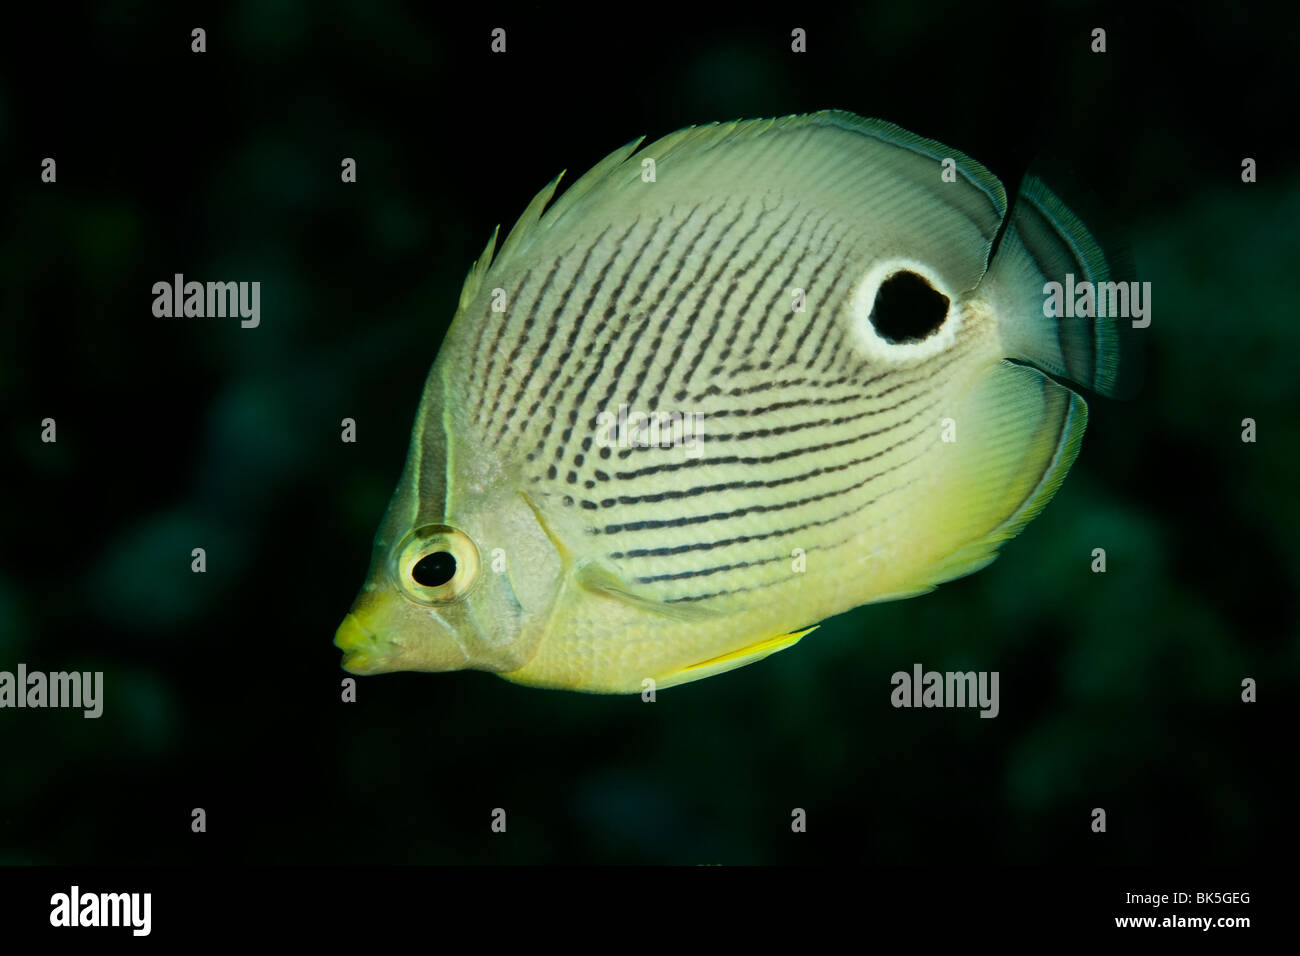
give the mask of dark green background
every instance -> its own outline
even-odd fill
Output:
[[[1300,179],[1285,128],[1294,122],[1297,19],[1259,21],[1246,4],[1134,15],[1069,3],[1035,18],[959,1],[725,14],[625,3],[599,19],[542,7],[455,15],[362,1],[237,3],[204,15],[121,1],[9,28],[0,46],[0,384],[4,493],[0,511],[0,668],[104,670],[106,705],[99,721],[64,711],[0,711],[0,863],[259,862],[926,862],[977,868],[995,862],[1255,862],[1275,852],[1295,756],[1297,388]],[[882,117],[969,153],[1013,185],[1031,163],[1098,228],[1126,243],[1154,299],[1143,391],[1131,402],[1096,400],[1080,460],[1053,503],[987,570],[919,599],[861,609],[828,622],[795,650],[721,677],[663,692],[657,702],[522,689],[483,673],[362,678],[357,704],[343,705],[333,632],[364,577],[373,533],[399,474],[418,396],[472,259],[561,167],[575,176],[624,142],[694,123],[831,108]],[[912,666],[1000,671],[1002,715],[891,709],[889,675]],[[153,319],[151,285],[178,272],[197,279],[261,280],[263,321]],[[508,54],[488,54],[490,28],[508,29]],[[42,157],[58,159],[58,185],[38,183]],[[809,30],[808,54],[789,53],[791,27]],[[341,157],[358,159],[359,183],[339,183]],[[491,808],[507,808],[509,834],[489,833]],[[1108,53],[1088,52],[1092,27],[1108,28]],[[1239,702],[1245,676],[1259,680],[1261,703]],[[194,25],[208,29],[208,53],[188,52]],[[790,833],[791,807],[808,810],[809,833]],[[190,833],[190,808],[207,809],[208,834]],[[43,417],[58,419],[58,444],[38,441]],[[1109,811],[1105,836],[1088,831],[1092,807]],[[341,418],[358,420],[358,444],[339,442]],[[1258,159],[1259,183],[1240,182],[1242,157]],[[1089,573],[1092,548],[1107,548],[1108,573]],[[189,572],[192,547],[207,548],[207,574]],[[1258,443],[1240,442],[1242,418],[1258,421]]]

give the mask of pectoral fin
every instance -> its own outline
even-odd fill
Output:
[[[577,569],[576,580],[580,587],[597,596],[634,605],[651,613],[686,622],[702,620],[716,616],[719,612],[695,602],[672,603],[638,592],[635,585],[626,581],[605,565],[588,560]]]

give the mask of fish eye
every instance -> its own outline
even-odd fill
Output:
[[[432,588],[441,587],[453,579],[458,568],[454,555],[447,551],[435,551],[425,555],[416,563],[411,572],[412,579],[419,585]]]
[[[395,551],[392,574],[398,587],[412,599],[424,604],[447,604],[461,599],[468,593],[478,576],[478,552],[472,540],[461,531],[444,525],[428,525],[410,532]]]
[[[927,338],[940,328],[948,314],[950,299],[935,288],[927,278],[914,271],[900,270],[886,277],[879,287],[868,319],[879,336],[892,345],[918,342]]]

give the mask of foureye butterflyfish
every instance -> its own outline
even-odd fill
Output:
[[[1072,275],[1077,281],[1104,282],[1108,263],[1087,229],[1039,181],[1026,179],[1010,209],[1000,181],[969,157],[884,122],[830,112],[685,128],[639,150],[639,139],[608,156],[553,201],[559,178],[540,191],[497,250],[496,233],[471,270],[419,404],[405,469],[374,543],[369,576],[335,638],[349,672],[480,669],[534,686],[614,693],[669,686],[724,672],[792,646],[818,622],[862,604],[917,595],[986,565],[1052,498],[1079,451],[1088,409],[1075,387],[1110,395],[1120,368],[1116,323],[1091,317],[1045,318],[1044,284]]]

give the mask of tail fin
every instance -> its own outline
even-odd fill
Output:
[[[1130,320],[1124,318],[1046,314],[1048,282],[1080,288],[1080,283],[1090,282],[1095,293],[1111,281],[1111,266],[1101,248],[1083,222],[1037,179],[1027,177],[1017,198],[1012,216],[980,289],[997,310],[1004,353],[1010,359],[1028,362],[1048,373],[1110,397],[1128,389],[1121,385],[1121,337]],[[1127,288],[1122,290],[1127,303]]]

